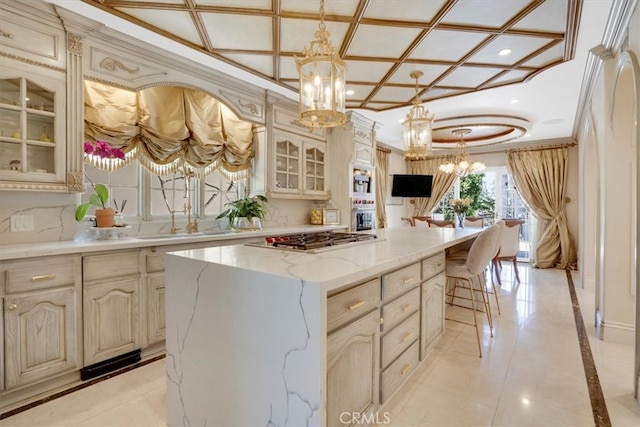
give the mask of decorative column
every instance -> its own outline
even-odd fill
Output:
[[[67,31],[67,71],[66,94],[66,137],[67,187],[69,192],[85,192],[83,181],[83,137],[84,115],[83,86],[83,66],[82,59],[83,50],[82,37]]]

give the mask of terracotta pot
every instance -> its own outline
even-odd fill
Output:
[[[105,209],[96,209],[95,211],[96,221],[97,227],[113,227],[115,223],[115,210],[112,208],[107,208]]]

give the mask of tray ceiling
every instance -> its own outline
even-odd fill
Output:
[[[331,33],[331,41],[348,64],[347,89],[354,92],[347,96],[347,107],[382,111],[409,105],[415,95],[415,81],[408,75],[414,70],[424,71],[420,83],[420,99],[428,101],[525,81],[544,70],[572,59],[574,55],[582,0],[325,0],[326,27]],[[257,75],[274,81],[297,92],[298,84],[295,60],[314,37],[319,21],[319,0],[83,0],[87,3]],[[502,56],[498,52],[510,48],[511,54]]]

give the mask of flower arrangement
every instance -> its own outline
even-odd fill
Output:
[[[449,203],[455,213],[464,213],[468,210],[472,200],[468,198],[464,198],[466,199],[451,199]]]
[[[106,141],[102,140],[96,140],[94,145],[88,141],[84,141],[84,152],[87,154],[94,155],[104,159],[115,158],[121,159],[125,159],[125,153],[121,149],[114,147],[110,146]]]
[[[95,184],[87,177],[94,190],[95,194],[91,194],[87,202],[82,203],[77,206],[75,213],[75,217],[76,221],[81,221],[86,215],[89,209],[92,205],[105,210],[110,209],[114,212],[111,216],[115,215],[115,211],[107,206],[109,198],[109,192],[107,187],[102,184]],[[125,153],[120,149],[109,145],[106,141],[100,140],[96,140],[95,145],[88,141],[84,141],[84,153],[94,155],[104,159],[116,158],[121,159],[125,159]]]

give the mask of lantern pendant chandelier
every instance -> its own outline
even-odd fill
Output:
[[[471,174],[480,172],[486,168],[485,163],[477,162],[470,163],[468,156],[467,146],[464,141],[464,135],[469,134],[472,130],[468,128],[461,128],[452,130],[453,134],[460,135],[460,141],[457,145],[457,152],[453,161],[439,166],[440,171],[447,173],[454,173],[461,178]]]
[[[432,156],[432,124],[434,116],[420,103],[419,96],[419,88],[418,79],[424,75],[421,71],[414,71],[409,75],[416,81],[415,96],[413,102],[413,106],[407,115],[403,123],[405,144],[407,148],[404,154],[405,159],[412,160],[420,160]]]
[[[296,59],[296,63],[299,75],[299,124],[312,129],[317,128],[326,128],[340,126],[346,122],[345,105],[346,76],[347,64],[338,55],[336,50],[329,40],[330,34],[326,29],[324,21],[324,0],[320,0],[320,21],[318,29],[315,33],[316,39],[310,42],[309,48],[305,47],[303,51],[304,58]]]

